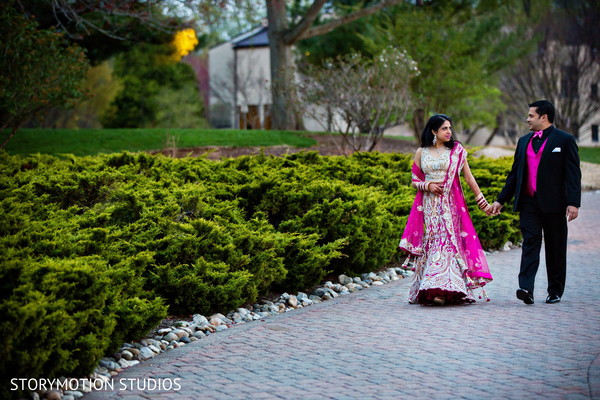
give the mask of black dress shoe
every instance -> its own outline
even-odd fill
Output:
[[[551,303],[549,304],[557,303],[561,301],[561,297],[555,294],[552,294],[548,296],[546,300],[546,303]]]
[[[529,291],[520,288],[516,291],[516,295],[518,299],[522,300],[525,304],[534,304],[534,302],[533,295],[529,293]]]

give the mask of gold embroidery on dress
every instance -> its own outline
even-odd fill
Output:
[[[426,176],[426,180],[442,180],[448,175],[448,180],[444,182],[443,195],[439,196],[429,192],[424,192],[423,205],[425,228],[423,244],[423,256],[419,257],[414,261],[415,277],[409,293],[409,301],[413,303],[418,302],[419,292],[438,289],[447,292],[451,292],[463,297],[462,301],[473,302],[475,298],[467,277],[467,264],[461,255],[464,251],[460,238],[460,215],[451,210],[455,203],[451,189],[453,179],[459,179],[458,174],[464,165],[464,161],[459,165],[458,161],[465,150],[461,146],[452,153],[452,162],[450,162],[450,151],[446,152],[438,158],[432,157],[428,148],[424,148],[421,167]]]

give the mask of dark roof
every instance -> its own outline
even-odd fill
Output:
[[[243,37],[237,41],[233,39],[233,48],[262,47],[269,46],[268,33],[268,27],[262,27],[261,29],[249,36]]]

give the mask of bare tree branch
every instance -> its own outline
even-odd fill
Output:
[[[169,2],[158,0],[148,0],[144,1],[136,0],[80,0],[76,1],[66,0],[48,0],[57,26],[70,37],[79,39],[83,36],[90,35],[95,32],[101,33],[111,38],[120,40],[124,39],[127,28],[133,20],[151,28],[166,32],[172,32],[175,28],[169,18],[165,17],[165,10],[178,8],[191,10],[198,6],[198,0],[173,0]]]
[[[557,112],[555,124],[559,127],[578,137],[580,128],[591,120],[600,110],[600,100],[591,98],[591,86],[600,81],[600,69],[593,56],[593,51],[588,46],[570,45],[565,45],[555,41],[544,41],[536,53],[518,63],[511,73],[502,77],[501,84],[509,105],[509,122],[523,121],[524,110],[527,104],[537,99],[547,99],[555,105]]]
[[[536,32],[541,36],[536,50],[520,61],[511,69],[501,76],[501,85],[508,108],[506,114],[499,117],[502,122],[501,134],[513,136],[515,132],[524,130],[524,114],[528,103],[538,99],[547,99],[553,103],[557,110],[555,125],[577,137],[582,133],[581,128],[592,121],[600,111],[600,99],[592,97],[592,86],[600,83],[600,43],[596,22],[600,14],[599,2],[571,1],[561,5],[562,8],[547,16],[540,24]]]
[[[295,36],[286,37],[287,40],[294,38],[292,43],[296,41],[328,33],[341,26],[356,20],[365,16],[373,14],[386,7],[401,3],[403,0],[386,0],[376,4],[365,8],[331,21],[330,22],[307,29],[301,32],[295,32]]]
[[[285,43],[292,44],[299,40],[300,36],[308,30],[311,26],[319,14],[320,11],[324,5],[328,0],[315,0],[307,11],[302,19],[295,26],[288,30],[285,36]]]
[[[404,118],[410,105],[408,85],[410,78],[417,72],[415,63],[406,53],[392,48],[388,48],[372,60],[364,59],[360,54],[355,54],[329,62],[322,68],[311,67],[307,76],[300,85],[301,99],[306,114],[331,129],[340,133],[342,150],[354,151],[372,151],[381,139],[386,128],[399,124]]]

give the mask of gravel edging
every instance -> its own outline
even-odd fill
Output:
[[[350,277],[343,274],[338,276],[338,284],[328,281],[315,288],[310,295],[301,291],[296,294],[284,293],[274,299],[261,301],[245,308],[241,307],[231,311],[226,315],[219,313],[206,317],[195,313],[191,320],[165,319],[143,339],[123,344],[119,350],[111,356],[100,359],[93,373],[83,378],[70,378],[46,379],[44,388],[30,391],[30,398],[34,400],[44,399],[49,400],[77,400],[86,393],[105,388],[113,378],[126,369],[151,359],[157,355],[202,339],[206,337],[242,324],[289,312],[357,291],[413,276],[413,271],[400,267],[393,267],[376,272],[364,273],[356,277]],[[39,381],[32,379],[28,381]]]

